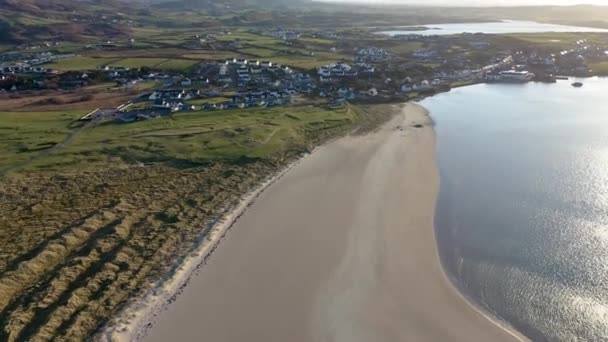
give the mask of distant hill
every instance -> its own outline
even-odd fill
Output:
[[[112,38],[118,36],[129,35],[130,27],[124,24],[122,19],[137,18],[139,22],[154,22],[154,20],[145,20],[154,17],[155,11],[173,11],[202,10],[213,16],[221,16],[226,13],[231,13],[235,10],[255,10],[259,12],[272,11],[296,7],[311,1],[310,0],[129,0],[0,0],[0,44],[17,44],[48,40],[81,41],[95,37]],[[249,16],[234,19],[225,23],[237,25],[243,22],[249,22],[256,18]],[[170,23],[177,26],[181,23]],[[161,21],[166,24],[171,24],[166,21]]]
[[[155,4],[173,2],[214,5],[219,4],[226,4],[239,6],[240,5],[276,5],[297,4],[305,2],[309,2],[313,0],[227,0],[223,1],[211,0],[149,0],[122,0],[125,1],[139,2],[142,3]]]
[[[225,0],[221,1],[213,0],[131,0],[134,1],[138,1],[149,4],[154,4],[163,6],[202,9],[209,7],[214,8],[220,7],[241,8],[266,8],[270,9],[287,8],[312,2],[312,0]]]
[[[118,0],[0,0],[0,9],[5,10],[12,10],[19,11],[23,13],[28,13],[43,14],[48,11],[57,12],[64,12],[82,10],[87,10],[87,6],[94,5],[104,7],[104,6],[118,8],[126,6],[125,2]]]
[[[27,43],[33,39],[42,40],[61,40],[76,41],[80,40],[85,36],[105,36],[110,37],[126,33],[125,29],[119,25],[112,25],[99,21],[102,14],[115,15],[118,11],[128,13],[131,7],[129,4],[116,0],[0,0],[0,43]]]

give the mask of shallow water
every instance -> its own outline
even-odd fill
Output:
[[[466,293],[535,340],[568,341],[608,341],[608,79],[585,79],[583,88],[573,88],[570,80],[549,84],[532,83],[523,85],[485,84],[462,88],[424,100],[422,104],[430,110],[436,123],[438,159],[441,177],[441,187],[436,216],[436,230],[444,264]]]
[[[393,36],[398,35],[416,34],[425,36],[436,35],[449,35],[467,33],[501,34],[514,33],[529,33],[552,32],[608,32],[606,29],[573,26],[549,24],[540,23],[528,21],[504,21],[500,22],[480,23],[461,23],[424,25],[430,29],[424,30],[401,30],[383,31],[381,33]]]

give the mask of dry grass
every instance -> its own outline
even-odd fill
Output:
[[[243,166],[217,165],[213,167],[182,170],[159,167],[133,167],[83,174],[69,174],[51,177],[17,177],[4,181],[0,197],[11,201],[2,201],[2,211],[10,213],[2,218],[3,231],[0,237],[0,245],[4,246],[0,256],[0,319],[3,329],[0,333],[0,340],[7,341],[29,340],[80,340],[91,332],[131,295],[146,286],[153,277],[161,275],[170,260],[183,253],[204,233],[201,229],[217,208],[236,198],[271,170],[272,164]]]

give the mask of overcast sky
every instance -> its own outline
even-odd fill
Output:
[[[354,2],[375,3],[390,3],[405,4],[428,5],[445,5],[468,6],[495,6],[524,5],[568,5],[585,4],[608,5],[608,0],[330,0],[333,1]]]

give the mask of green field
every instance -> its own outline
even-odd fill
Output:
[[[269,49],[259,48],[245,48],[238,50],[238,51],[243,54],[253,55],[254,56],[264,58],[275,56],[277,53],[277,51]]]
[[[234,161],[243,158],[272,158],[292,151],[299,151],[305,148],[311,141],[328,133],[347,129],[355,123],[359,114],[358,107],[345,106],[332,109],[308,107],[257,108],[238,110],[206,112],[186,112],[163,118],[126,124],[107,122],[81,131],[66,146],[38,159],[30,165],[38,169],[59,170],[68,167],[102,165],[112,158],[118,157],[126,161],[186,163],[201,163],[212,160]],[[28,160],[45,149],[65,140],[74,129],[74,120],[84,113],[50,113],[0,113],[0,130],[3,134],[0,140],[1,158],[0,169]]]
[[[547,47],[562,47],[576,44],[576,42],[583,39],[591,43],[603,44],[608,42],[608,38],[605,34],[591,33],[578,33],[556,32],[551,32],[547,33],[525,33],[511,34],[505,35],[523,40],[527,42],[536,44]]]
[[[212,104],[216,104],[226,102],[231,100],[231,98],[221,96],[223,97],[219,97],[200,99],[187,101],[188,104],[195,105]]]
[[[138,82],[131,88],[141,91],[154,89],[158,87],[163,83],[159,81],[140,81],[142,82]]]
[[[103,66],[111,64],[118,60],[115,58],[102,58],[92,57],[78,56],[76,57],[61,59],[47,66],[50,68],[65,71],[90,70],[93,70]]]
[[[394,46],[389,47],[389,49],[392,53],[399,54],[408,54],[413,52],[424,47],[426,45],[422,42],[412,41],[406,41]]]
[[[273,37],[269,37],[255,34],[243,31],[235,31],[225,35],[218,36],[216,40],[223,41],[234,41],[236,40],[253,45],[264,47],[265,46],[270,46],[282,44],[281,40]]]
[[[36,17],[34,16],[24,15],[17,18],[15,19],[20,23],[26,25],[35,26],[39,26],[53,24],[65,23],[65,21],[61,20],[46,18]]]
[[[317,68],[328,64],[332,64],[344,59],[340,58],[333,58],[325,56],[282,56],[280,57],[273,57],[271,60],[273,63],[283,65],[289,66],[294,68],[308,70]]]
[[[203,60],[220,60],[230,58],[235,58],[235,52],[225,51],[214,51],[206,50],[194,53],[190,53],[181,55],[181,57],[192,59]]]
[[[164,58],[126,58],[114,62],[110,65],[116,67],[133,68],[137,68],[146,67],[153,68],[162,63],[168,60]]]
[[[156,68],[164,70],[166,70],[185,71],[199,63],[198,61],[183,59],[171,59],[163,62],[157,65],[156,64]]]
[[[86,113],[78,112],[0,112],[0,170],[4,169],[10,166],[21,163],[28,160],[40,152],[64,141],[74,129],[73,122]]]
[[[301,37],[297,40],[308,43],[321,45],[325,45],[329,46],[335,44],[335,41],[333,40],[322,38],[305,37]]]
[[[80,56],[59,60],[47,67],[64,71],[87,70],[92,70],[105,66],[122,67],[134,69],[144,67],[155,68],[163,70],[167,70],[184,71],[200,62],[195,60],[178,58],[174,59],[160,58],[125,58],[103,57],[91,57]]]

